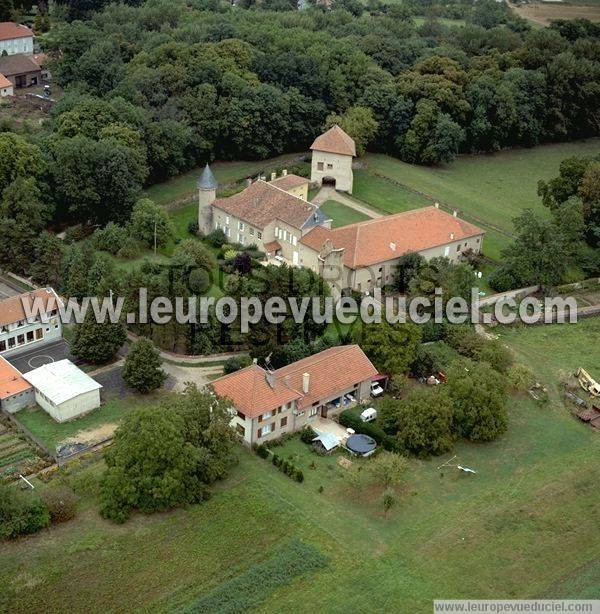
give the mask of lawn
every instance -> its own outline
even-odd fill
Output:
[[[54,451],[57,445],[66,439],[75,436],[78,432],[92,430],[108,424],[117,424],[125,414],[138,407],[157,403],[165,396],[159,393],[148,396],[133,394],[108,401],[99,408],[77,419],[63,423],[56,422],[48,413],[38,407],[23,410],[15,416],[25,427],[44,442],[50,451]]]
[[[492,444],[457,444],[458,462],[478,471],[474,476],[437,468],[449,455],[427,461],[411,460],[399,500],[386,519],[383,513],[379,492],[356,493],[335,456],[318,457],[296,439],[274,449],[279,454],[292,457],[305,473],[305,481],[300,485],[254,454],[240,448],[240,462],[207,503],[184,510],[147,517],[139,516],[118,527],[98,517],[94,494],[101,463],[70,472],[66,478],[81,495],[81,513],[74,521],[29,538],[0,545],[0,607],[13,612],[40,611],[174,611],[189,605],[210,591],[223,591],[228,581],[248,578],[255,565],[269,561],[293,538],[312,546],[329,558],[326,568],[295,577],[280,588],[265,580],[264,599],[257,608],[260,612],[303,611],[339,612],[342,605],[358,612],[431,612],[432,598],[597,598],[600,594],[600,547],[598,494],[600,441],[590,428],[572,418],[560,400],[551,374],[582,364],[594,370],[600,362],[600,348],[597,342],[600,320],[588,320],[579,324],[504,330],[501,335],[521,360],[526,360],[550,389],[550,403],[541,408],[526,396],[514,396],[509,403],[511,422],[507,434]]]
[[[492,154],[459,156],[454,163],[434,168],[407,164],[385,155],[369,154],[365,157],[369,173],[377,172],[425,195],[432,200],[438,200],[458,209],[460,213],[510,233],[513,232],[512,219],[528,206],[542,215],[549,215],[536,193],[538,180],[557,176],[560,162],[567,157],[575,155],[590,155],[600,153],[600,139],[588,139],[569,143],[545,145],[529,149],[516,149]]]
[[[223,186],[240,180],[246,177],[257,174],[262,171],[281,166],[287,163],[296,163],[302,154],[287,154],[266,160],[258,161],[247,161],[215,162],[211,164],[211,168],[220,185]],[[196,190],[196,183],[202,171],[204,165],[184,173],[165,182],[153,185],[146,190],[146,195],[159,205],[166,205],[184,199],[193,197]]]
[[[364,214],[343,204],[333,200],[329,200],[321,205],[321,209],[328,217],[332,219],[332,228],[335,228],[366,220],[370,218]]]

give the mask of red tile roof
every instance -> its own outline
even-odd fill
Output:
[[[435,207],[431,206],[353,224],[330,230],[323,227],[315,227],[300,239],[300,243],[320,252],[326,240],[330,239],[336,249],[344,249],[343,260],[345,266],[352,269],[371,265],[391,260],[408,252],[419,252],[476,236],[483,235],[485,231]]]
[[[309,183],[309,179],[293,174],[287,174],[289,175],[282,176],[271,181],[270,180],[270,184],[275,186],[286,191]]]
[[[311,150],[314,150],[345,155],[356,156],[355,142],[351,137],[338,126],[335,125],[324,133],[316,138],[311,146]]]
[[[3,400],[25,391],[31,389],[31,385],[23,378],[20,372],[1,356],[0,357],[0,400]]]
[[[275,186],[259,179],[239,193],[227,198],[216,199],[214,203],[215,207],[251,225],[262,229],[277,219],[299,229],[316,213],[318,208],[314,205]]]
[[[264,245],[264,249],[265,249],[267,253],[273,253],[281,249],[281,244],[277,241],[271,241],[273,242],[265,243]]]
[[[39,304],[43,313],[48,313],[55,309],[58,309],[62,303],[52,288],[46,288],[8,298],[0,301],[0,326],[14,323],[28,319],[23,304],[24,301],[31,308],[37,308]]]
[[[379,373],[358,345],[351,345],[331,348],[286,366],[270,373],[257,365],[253,365],[237,372],[227,375],[212,382],[213,389],[217,395],[229,398],[237,409],[251,419],[296,399],[299,409],[310,407],[313,403],[334,397],[362,381],[369,380]],[[303,393],[303,373],[308,373],[310,377],[308,394]]]
[[[4,88],[13,87],[13,86],[12,82],[7,79],[4,75],[0,73],[0,88]]]
[[[20,38],[33,37],[33,32],[26,26],[18,24],[11,22],[2,22],[0,25],[0,41],[16,39]]]

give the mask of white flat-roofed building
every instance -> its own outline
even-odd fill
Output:
[[[24,379],[32,385],[34,389],[36,402],[58,422],[64,422],[87,413],[100,406],[100,390],[102,386],[67,359],[47,364],[23,375]]]

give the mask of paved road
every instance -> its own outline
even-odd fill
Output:
[[[358,201],[346,194],[338,191],[330,187],[322,187],[312,200],[313,204],[320,205],[329,200],[334,200],[367,216],[373,219],[383,217],[383,214],[378,212],[366,205]]]

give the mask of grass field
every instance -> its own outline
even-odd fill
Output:
[[[326,215],[332,219],[332,228],[336,228],[342,226],[366,220],[370,218],[362,213],[343,204],[333,200],[329,200],[321,205],[321,209]]]
[[[372,154],[365,156],[369,172],[377,172],[440,201],[456,207],[459,211],[483,220],[508,232],[513,230],[512,219],[528,206],[544,216],[548,214],[537,194],[537,184],[539,179],[548,179],[558,174],[560,161],[572,155],[590,155],[600,153],[600,139],[589,139],[582,141],[559,144],[545,145],[530,149],[518,149],[486,155],[460,156],[454,163],[435,168],[411,165],[387,156]]]
[[[287,154],[263,161],[249,161],[215,162],[211,164],[211,168],[220,185],[226,185],[240,180],[248,176],[257,174],[262,171],[283,165],[288,162],[293,163],[303,155],[299,154]],[[146,195],[159,205],[164,205],[190,197],[194,196],[196,188],[196,183],[204,167],[199,167],[160,184],[156,184],[146,189]]]
[[[504,330],[500,336],[550,389],[550,403],[541,408],[527,397],[515,395],[508,404],[511,420],[507,434],[493,444],[457,444],[458,461],[478,471],[473,477],[435,468],[451,455],[428,461],[411,461],[400,499],[386,519],[382,511],[379,491],[355,493],[336,457],[316,457],[296,439],[275,450],[278,454],[291,455],[304,472],[306,481],[299,485],[256,456],[240,449],[240,462],[208,503],[182,510],[150,517],[137,516],[121,527],[99,518],[94,494],[101,463],[75,470],[64,478],[81,494],[80,515],[73,521],[30,538],[0,545],[0,607],[12,612],[49,611],[171,611],[186,607],[208,592],[222,589],[227,581],[246,577],[252,567],[269,559],[292,538],[309,544],[328,557],[328,565],[275,589],[267,582],[259,612],[304,611],[338,612],[350,606],[354,612],[431,612],[432,598],[598,598],[600,594],[600,510],[597,499],[600,443],[597,433],[571,417],[559,397],[555,381],[562,369],[571,370],[582,364],[594,371],[600,363],[600,319],[587,320],[579,324]]]

